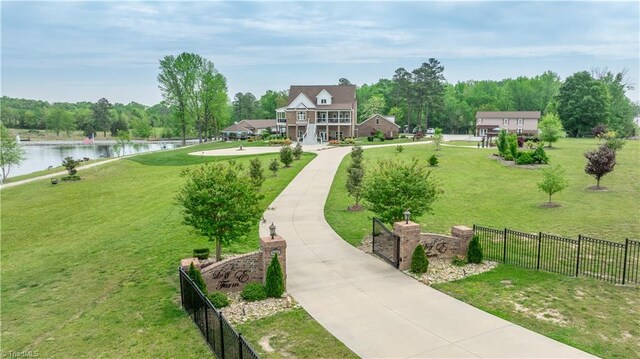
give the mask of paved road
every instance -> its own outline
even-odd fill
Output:
[[[260,227],[261,235],[268,235],[267,225],[274,221],[278,234],[287,239],[287,252],[288,290],[305,309],[324,327],[362,358],[441,358],[445,357],[558,358],[591,357],[585,353],[486,313],[418,282],[381,261],[354,248],[339,237],[324,220],[323,209],[334,176],[342,158],[349,152],[350,148],[336,148],[318,152],[318,156],[307,165],[271,205],[276,209],[265,212],[266,224]]]

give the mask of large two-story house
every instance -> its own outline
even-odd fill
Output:
[[[494,137],[503,129],[509,133],[513,133],[525,135],[538,135],[538,122],[541,116],[541,111],[505,111],[503,112],[476,112],[476,136],[483,137]]]
[[[313,86],[291,86],[289,91],[288,106],[276,109],[276,117],[278,128],[284,128],[287,136],[292,139],[301,141],[305,144],[314,144],[319,141],[338,140],[355,136],[355,125],[357,117],[357,110],[356,89],[355,85],[315,85]]]

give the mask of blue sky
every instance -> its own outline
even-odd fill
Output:
[[[258,97],[268,89],[283,90],[294,84],[333,84],[343,76],[359,85],[391,77],[398,66],[413,69],[430,57],[436,57],[445,67],[445,76],[448,82],[530,76],[551,70],[564,78],[578,71],[607,67],[614,72],[627,69],[631,82],[639,87],[640,25],[640,6],[637,1],[625,2],[362,2],[22,2],[1,2],[1,95],[57,101],[95,101],[104,96],[113,102],[154,104],[162,99],[157,86],[158,60],[166,55],[189,51],[208,57],[228,80],[230,98],[237,92],[251,92]],[[636,89],[627,95],[636,102],[640,92]]]

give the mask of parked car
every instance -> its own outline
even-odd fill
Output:
[[[431,135],[435,134],[435,129],[433,128],[428,128],[426,132],[427,135]]]

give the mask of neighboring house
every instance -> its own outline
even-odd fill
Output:
[[[247,120],[242,120],[222,130],[221,132],[224,137],[239,138],[244,138],[251,135],[256,135],[260,134],[266,130],[270,129],[272,133],[278,130],[277,124],[275,119],[245,119]]]
[[[260,134],[266,130],[270,130],[272,133],[277,131],[277,124],[276,119],[244,119],[246,120],[239,121],[238,124],[250,130],[254,134]]]
[[[276,117],[277,125],[286,129],[286,136],[294,140],[304,139],[305,144],[315,143],[317,138],[323,141],[344,139],[355,135],[355,123],[357,116],[357,110],[356,89],[355,85],[317,85],[313,86],[291,86],[289,91],[288,106],[276,109]]]
[[[538,122],[541,116],[541,111],[516,111],[494,112],[481,112],[476,112],[476,136],[483,137],[495,137],[503,128],[509,133],[513,133],[525,135],[538,135]]]
[[[361,123],[357,125],[356,132],[356,137],[370,136],[376,132],[376,130],[380,130],[386,138],[392,138],[397,137],[400,131],[400,127],[395,122],[395,116],[384,116],[377,114],[375,114],[370,117]]]
[[[238,138],[243,139],[250,135],[252,131],[238,123],[236,123],[222,130],[221,133],[224,138],[230,138],[234,139]]]

